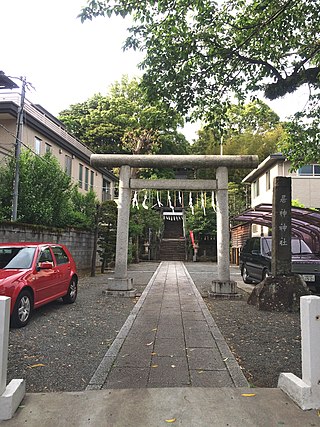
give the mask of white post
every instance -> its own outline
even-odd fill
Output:
[[[320,409],[320,365],[319,361],[320,347],[320,297],[312,295],[300,297],[301,340],[302,364],[302,380],[291,373],[281,373],[279,379],[278,386],[285,392],[303,409]]]
[[[320,365],[319,361],[320,349],[320,298],[316,296],[308,296],[306,297],[301,297],[300,303],[301,307],[301,331],[302,347],[301,345],[302,353],[302,380],[311,387],[317,387],[320,399]]]
[[[9,330],[10,308],[10,298],[2,296],[0,296],[0,420],[7,420],[11,418],[20,404],[25,394],[25,381],[21,379],[14,379],[6,386],[7,376],[8,346],[9,340]]]
[[[10,298],[6,297],[0,297],[0,396],[3,394],[6,388],[7,374],[8,347],[9,339],[9,329],[10,307]]]
[[[133,296],[130,294],[134,293],[133,286],[133,280],[127,277],[128,244],[129,230],[130,207],[131,201],[131,193],[130,184],[131,170],[130,166],[125,165],[120,167],[119,191],[118,212],[116,247],[115,268],[115,273],[114,278],[108,279],[108,289],[105,293],[114,295],[117,294],[123,296]]]
[[[217,203],[216,207],[217,225],[217,252],[218,274],[218,280],[213,281],[212,288],[214,295],[232,295],[236,293],[236,283],[230,280],[229,237],[229,223],[228,190],[228,168],[223,166],[217,168],[216,172],[217,186]]]

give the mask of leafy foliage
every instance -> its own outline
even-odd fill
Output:
[[[159,213],[149,207],[149,209],[143,209],[131,208],[130,216],[129,229],[129,235],[133,241],[133,260],[138,261],[140,256],[143,252],[143,243],[147,242],[151,245],[150,250],[152,251],[156,250],[156,246],[162,230],[163,225],[163,221]]]
[[[303,114],[297,113],[294,120],[285,124],[284,127],[286,132],[284,133],[279,146],[282,153],[291,161],[293,171],[306,164],[320,163],[320,135],[319,131],[320,125],[320,113],[319,102],[315,102],[316,97],[314,97],[312,103]]]
[[[69,202],[69,213],[67,223],[68,226],[82,227],[87,228],[91,228],[95,222],[96,206],[97,201],[95,192],[91,190],[84,194],[80,193],[77,186],[73,186],[71,190]]]
[[[72,187],[71,178],[63,172],[57,160],[53,157],[51,153],[47,153],[41,157],[34,155],[28,151],[23,150],[19,161],[20,169],[19,191],[18,208],[18,222],[48,226],[61,227],[69,226],[86,227],[92,226],[94,218],[95,194],[91,192],[85,195],[80,194],[76,187]],[[0,219],[5,220],[10,220],[11,214],[13,180],[15,164],[14,160],[10,159],[7,165],[0,170]]]
[[[100,256],[101,264],[101,271],[104,272],[105,266],[109,263],[113,262],[114,260],[116,249],[117,216],[117,204],[113,201],[109,200],[102,203],[99,210],[98,240],[98,252]]]
[[[210,126],[205,127],[203,130],[199,131],[199,139],[192,145],[192,152],[195,154],[219,154],[221,149],[221,140],[223,143],[222,149],[224,154],[231,155],[258,155],[260,161],[263,161],[266,157],[272,153],[277,152],[278,146],[284,135],[284,131],[282,126],[279,121],[279,117],[263,102],[257,100],[245,105],[232,105],[227,111],[229,126],[222,139]],[[248,170],[229,170],[229,180],[239,184],[243,178],[248,172]],[[214,171],[201,170],[197,174],[203,178],[214,178]]]
[[[208,207],[205,212],[198,202],[194,207],[194,213],[193,215],[191,209],[186,209],[186,227],[188,232],[193,231],[196,240],[199,240],[201,236],[207,235],[214,236],[216,235],[216,212],[212,207]],[[211,206],[211,199],[207,197],[207,206]]]
[[[98,16],[131,15],[134,20],[124,47],[143,50],[147,53],[141,67],[145,70],[143,82],[148,91],[149,97],[161,99],[168,104],[174,106],[183,114],[188,113],[209,123],[221,133],[226,126],[226,112],[231,101],[235,99],[243,101],[253,94],[263,93],[267,99],[276,99],[295,91],[304,84],[309,86],[313,104],[305,111],[297,115],[294,123],[287,128],[288,135],[284,142],[284,152],[296,167],[313,159],[319,162],[319,119],[320,115],[319,98],[320,46],[319,42],[320,4],[319,0],[233,0],[211,1],[164,0],[160,1],[89,0],[80,15],[82,21]]]
[[[94,151],[101,153],[131,153],[135,154],[156,153],[186,152],[188,144],[183,135],[178,132],[178,127],[183,125],[183,120],[180,114],[162,102],[149,102],[146,94],[139,85],[138,80],[129,81],[125,75],[121,81],[112,85],[107,96],[95,95],[82,104],[71,105],[70,109],[62,111],[59,118],[66,126],[68,130]]]

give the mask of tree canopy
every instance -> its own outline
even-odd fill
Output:
[[[184,121],[181,115],[161,101],[150,102],[145,92],[139,85],[139,81],[134,78],[131,82],[125,75],[121,81],[113,84],[110,89],[109,93],[105,96],[97,94],[83,103],[71,105],[69,109],[62,111],[59,117],[64,123],[69,131],[94,151],[101,153],[130,153],[141,154],[146,152],[167,154],[171,153],[182,154],[186,152],[188,144],[185,138],[179,131],[179,127],[183,126]]]
[[[101,15],[110,17],[114,14],[124,16],[131,15],[134,23],[129,29],[130,33],[125,43],[126,48],[141,49],[147,53],[142,64],[144,71],[143,82],[151,98],[158,98],[175,107],[183,114],[190,113],[215,125],[223,127],[225,113],[230,101],[237,99],[243,101],[255,93],[262,94],[269,99],[275,99],[295,91],[304,84],[309,85],[311,97],[315,104],[308,111],[299,114],[287,129],[286,154],[296,164],[302,161],[320,160],[320,146],[318,129],[320,113],[318,102],[319,91],[320,51],[319,37],[320,19],[320,2],[316,0],[231,0],[213,1],[163,0],[159,1],[119,0],[89,0],[80,15],[82,21]],[[313,158],[315,152],[318,158]]]
[[[250,155],[255,154],[259,156],[259,160],[262,161],[269,155],[278,151],[279,143],[286,136],[278,116],[266,104],[258,100],[252,102],[242,106],[238,105],[233,105],[226,111],[226,115],[229,125],[222,138],[219,133],[215,133],[215,129],[208,126],[199,131],[199,138],[194,143],[191,148],[193,154],[218,154],[222,151],[228,155]],[[229,177],[232,182],[240,183],[242,179],[248,172],[248,170],[229,170]],[[208,177],[213,177],[211,170],[201,170],[198,175],[203,178]]]

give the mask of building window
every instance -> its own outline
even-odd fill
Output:
[[[252,224],[252,233],[256,234],[257,232],[258,234],[258,225],[256,224]]]
[[[110,200],[111,198],[111,191],[110,182],[103,178],[102,201]]]
[[[70,156],[66,155],[65,156],[65,173],[69,176],[71,176],[72,164],[72,158]]]
[[[34,143],[34,149],[36,154],[39,155],[41,154],[41,144],[42,140],[40,138],[36,137],[35,136]]]
[[[313,164],[309,165],[306,165],[298,169],[298,175],[301,176],[320,176],[320,165],[318,164]]]
[[[271,182],[270,171],[267,171],[266,174],[266,189],[267,191],[270,190],[271,186]]]
[[[81,164],[79,164],[79,184],[78,182],[79,188],[83,188],[83,165]]]
[[[253,197],[258,197],[260,193],[259,186],[259,179],[253,182]]]
[[[90,174],[90,189],[94,190],[93,189],[94,185],[94,171],[91,171]]]
[[[45,153],[51,153],[52,151],[52,146],[48,143],[46,141],[45,146]]]
[[[89,179],[89,170],[86,166],[85,171],[85,181],[84,188],[87,192],[88,191]]]

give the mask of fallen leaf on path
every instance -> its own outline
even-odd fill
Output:
[[[252,397],[256,395],[257,394],[251,393],[245,393],[241,394],[241,396],[246,397]]]
[[[156,364],[150,366],[153,368],[157,368],[159,366]]]
[[[153,328],[155,329],[152,329],[152,331],[157,331],[157,328]]]
[[[153,356],[157,355],[157,353],[155,352],[151,352],[152,357]]]
[[[41,367],[45,366],[45,364],[39,363],[40,364],[35,364],[28,367],[30,368],[34,368]]]
[[[166,419],[165,421],[168,423],[174,423],[176,420],[176,418],[171,418],[173,419]]]
[[[153,342],[149,342],[151,343],[146,344],[146,346],[150,346],[154,343]]]

